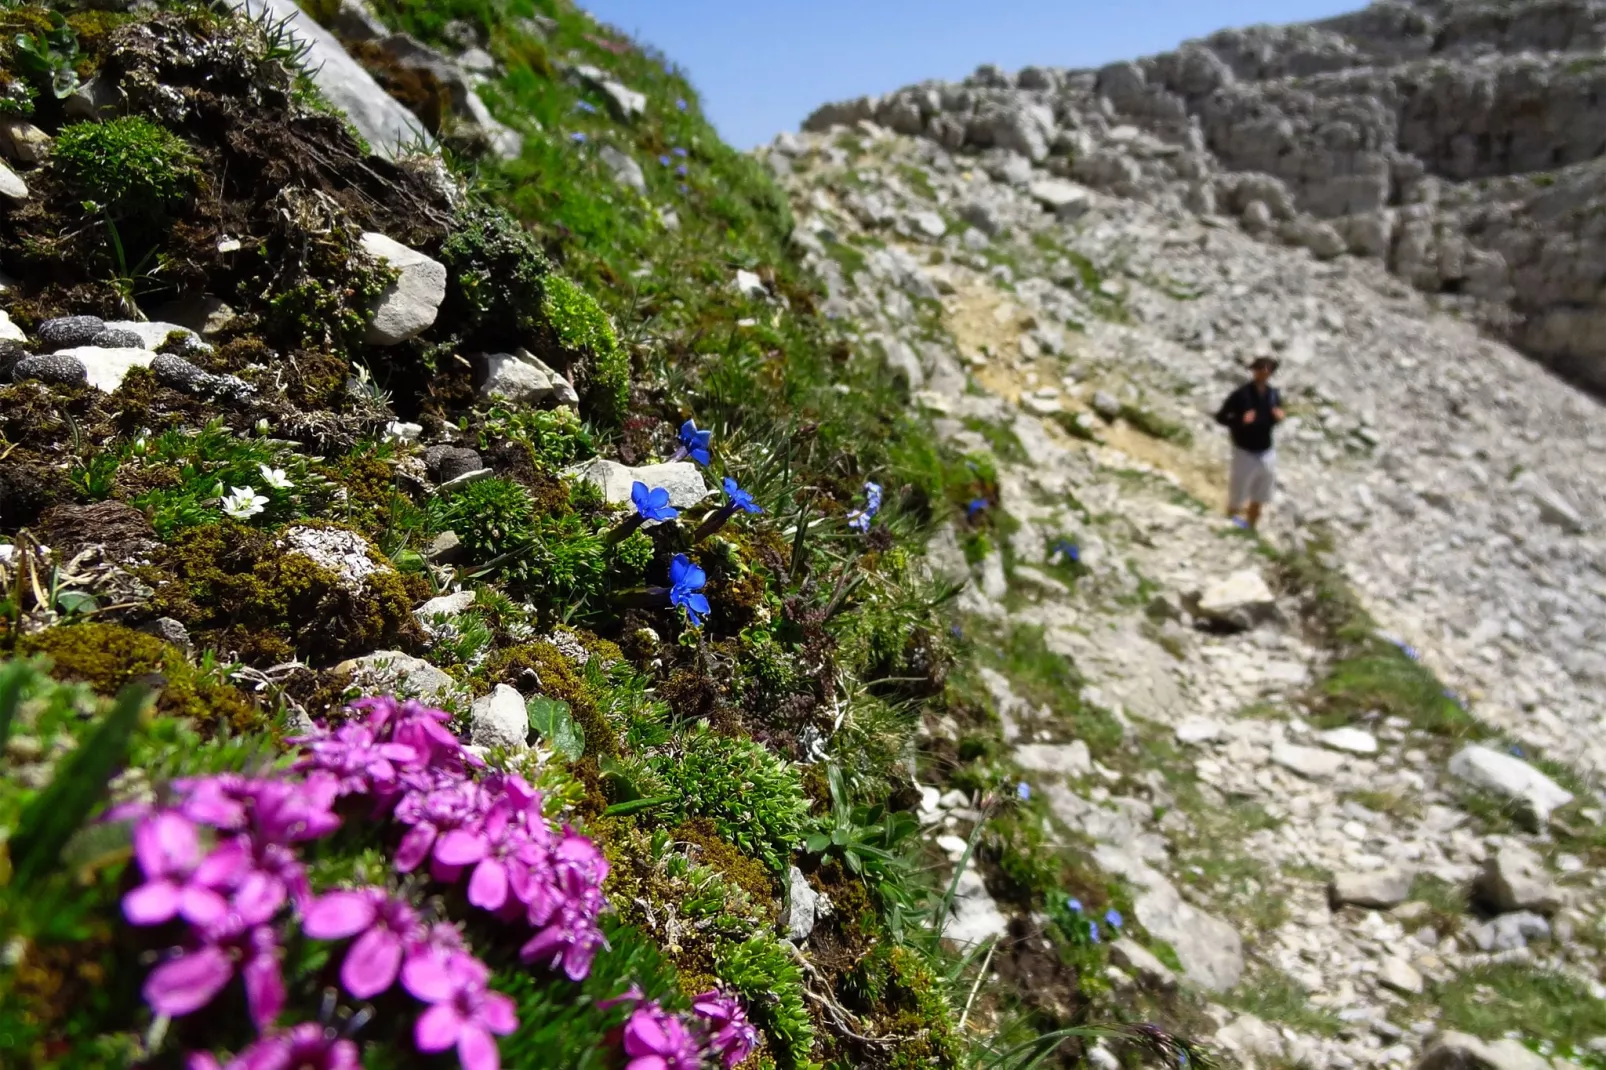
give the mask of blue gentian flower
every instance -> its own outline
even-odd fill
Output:
[[[1101,940],[1099,928],[1097,922],[1089,921],[1089,937],[1092,943],[1099,944]]]
[[[1113,908],[1106,911],[1105,922],[1113,928],[1117,930],[1122,928],[1124,920],[1120,912]]]
[[[684,183],[680,183],[677,188],[679,193],[683,195],[689,193],[689,187]]]
[[[949,630],[954,639],[962,639],[964,634],[962,626],[958,624],[953,624]]]
[[[661,166],[669,166],[671,161],[669,155],[659,155],[658,160]]]
[[[1524,758],[1525,756],[1523,749],[1517,744],[1511,744],[1509,747],[1509,752],[1514,756],[1520,758]]]
[[[1081,913],[1083,910],[1083,905],[1080,900],[1074,897],[1068,897],[1066,903],[1067,908],[1076,913]]]
[[[688,156],[688,150],[683,147],[677,146],[671,149],[671,152],[674,156],[684,158]]]
[[[671,605],[684,608],[692,626],[701,627],[701,617],[711,612],[707,597],[700,592],[706,583],[706,572],[693,563],[683,554],[677,554],[670,564],[670,577],[671,587],[669,593]]]
[[[968,503],[967,508],[967,518],[974,519],[978,514],[987,509],[989,504],[985,499],[977,498]]]
[[[587,141],[587,135],[583,132],[576,131],[570,135],[570,140],[577,144],[581,144]]]
[[[594,114],[597,110],[595,106],[588,102],[583,100],[576,103],[576,110],[584,112],[588,114]]]
[[[648,488],[643,482],[637,481],[632,485],[631,499],[642,520],[665,521],[678,517],[678,510],[671,506],[669,492],[664,488]]]
[[[1030,785],[1023,781],[1017,784],[1016,793],[1018,799],[1023,802],[1029,801],[1031,794]]]
[[[678,177],[685,178],[688,173],[688,168],[684,163],[676,167],[675,172]],[[685,192],[687,187],[683,184],[681,186],[681,191]]]
[[[699,430],[693,420],[689,419],[684,422],[679,431],[682,454],[689,457],[698,464],[707,465],[710,460],[709,448],[712,434],[711,430]]]
[[[1079,547],[1071,540],[1062,538],[1055,543],[1054,554],[1063,555],[1071,563],[1079,562]]]
[[[882,501],[882,488],[874,482],[865,482],[866,504],[864,510],[857,510],[850,514],[848,518],[849,526],[863,532],[868,531],[872,520],[879,511]]]
[[[688,102],[682,98],[676,100],[676,106],[679,111],[684,112],[688,110]]]
[[[729,499],[729,507],[750,513],[757,514],[763,512],[762,508],[758,506],[750,494],[739,486],[735,480],[726,476],[723,480],[723,486],[726,494]]]

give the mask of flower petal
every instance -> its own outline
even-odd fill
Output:
[[[208,1004],[232,977],[233,967],[228,955],[221,948],[209,946],[184,955],[156,967],[147,978],[142,991],[144,999],[157,1013],[172,1017],[180,1017],[193,1012]]]
[[[446,956],[437,950],[425,948],[408,955],[401,970],[401,981],[403,986],[412,996],[426,1003],[436,1003],[451,999],[456,987],[448,970]]]
[[[509,882],[506,867],[498,858],[486,858],[476,866],[468,887],[468,899],[471,904],[489,911],[499,910],[507,900]]]
[[[399,971],[403,954],[403,945],[400,937],[387,929],[374,928],[364,933],[353,943],[342,964],[341,979],[348,992],[359,999],[367,999],[387,990],[394,984]]]
[[[430,1007],[421,1014],[415,1023],[414,1036],[415,1046],[422,1052],[435,1052],[442,1051],[456,1043],[465,1024],[452,1003],[439,1003]]]
[[[264,1030],[276,1020],[284,1007],[286,996],[285,987],[277,955],[271,952],[255,955],[245,963],[242,971],[249,1013],[258,1030]]]
[[[514,1032],[518,1025],[514,1002],[511,997],[497,992],[487,992],[484,997],[484,1002],[480,1011],[480,1019],[488,1030],[499,1035],[508,1035]]]
[[[477,862],[486,857],[489,851],[489,845],[482,835],[463,829],[454,829],[441,838],[435,845],[434,857],[446,865],[461,866]]]
[[[228,902],[218,893],[208,888],[200,887],[192,883],[182,890],[180,898],[179,911],[190,924],[203,926],[215,923],[223,918],[228,911]]]
[[[419,824],[411,828],[403,837],[398,847],[395,858],[395,866],[398,872],[407,873],[417,868],[428,856],[436,837],[436,828],[429,824]]]
[[[139,926],[157,925],[171,920],[178,911],[181,901],[181,891],[177,884],[170,880],[151,880],[129,891],[121,901],[125,917],[131,924]]]
[[[342,939],[353,935],[371,926],[376,918],[376,908],[371,898],[365,892],[347,891],[334,891],[326,894],[313,901],[304,912],[301,929],[309,936],[319,939]]]
[[[477,1024],[466,1023],[460,1033],[457,1045],[457,1050],[463,1070],[499,1070],[500,1064],[499,1053],[496,1042],[489,1032]]]

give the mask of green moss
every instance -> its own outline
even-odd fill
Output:
[[[678,798],[677,807],[684,814],[711,818],[723,836],[777,871],[783,869],[802,833],[808,810],[797,771],[757,742],[720,735],[700,727],[683,737],[676,748],[654,757],[648,764]]]
[[[441,259],[449,271],[449,285],[443,315],[463,324],[468,333],[481,335],[483,342],[516,345],[539,335],[543,302],[542,280],[552,269],[549,261],[533,238],[506,210],[475,202],[460,211],[441,250]]]
[[[707,818],[695,818],[678,825],[671,833],[674,839],[696,845],[702,862],[719,872],[734,884],[744,889],[757,902],[768,902],[775,894],[774,882],[762,864],[744,854],[720,835],[716,824]]]
[[[266,723],[262,711],[234,687],[201,676],[178,649],[153,636],[117,624],[85,623],[55,628],[22,639],[18,645],[19,654],[40,654],[52,659],[52,674],[61,680],[82,681],[102,695],[112,695],[131,682],[154,677],[161,692],[156,708],[167,715],[187,718],[204,730],[222,724],[238,732],[259,729]]]
[[[51,164],[81,197],[91,200],[115,216],[156,213],[171,206],[191,189],[195,180],[195,157],[187,145],[171,132],[140,116],[124,116],[103,122],[79,122],[62,128],[52,150]]]
[[[567,354],[577,358],[581,374],[576,374],[577,386],[589,413],[596,419],[608,424],[616,424],[622,420],[629,398],[629,358],[620,345],[614,328],[607,315],[591,296],[565,276],[553,274],[546,277],[543,284],[542,310],[559,347]]]
[[[775,1048],[779,1064],[785,1067],[807,1066],[815,1032],[802,992],[802,972],[795,958],[773,935],[754,935],[743,943],[722,946],[716,957],[717,976],[746,999],[750,1016],[765,1031]]]
[[[506,684],[526,692],[533,688],[542,694],[568,703],[572,715],[585,733],[585,753],[592,757],[618,754],[617,732],[599,710],[594,692],[566,656],[550,642],[538,641],[502,649],[491,655],[482,671],[487,682]]]
[[[846,979],[846,988],[860,1006],[855,1008],[877,1020],[880,1033],[912,1038],[899,1046],[886,1065],[901,1070],[961,1066],[963,1047],[952,1026],[952,1010],[938,975],[913,949],[890,942],[880,942],[857,965]]]
[[[385,568],[368,575],[357,588],[302,553],[285,551],[269,536],[231,521],[182,531],[174,538],[162,570],[155,573],[158,607],[224,647],[238,650],[247,661],[282,661],[287,650],[317,664],[382,648],[409,647],[421,638],[411,607],[429,595],[427,584]],[[350,531],[338,525],[307,521],[297,525]],[[371,545],[368,554],[378,564],[389,565]]]

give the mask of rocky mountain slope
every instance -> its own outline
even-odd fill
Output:
[[[1098,73],[982,70],[964,86],[929,86],[822,110],[761,153],[793,193],[797,243],[831,289],[827,307],[933,417],[936,432],[997,476],[997,488],[927,547],[933,567],[965,582],[966,627],[1004,636],[1007,655],[982,674],[1004,743],[1054,838],[1121,888],[1169,971],[1127,950],[1113,979],[1124,1000],[1174,983],[1197,997],[1221,1048],[1256,1066],[1567,1066],[1603,1056],[1601,732],[1600,404],[1370,260],[1270,241],[1142,176],[1190,159],[1133,126],[1114,127],[1115,99],[1093,91],[1170,69],[1165,58]],[[1224,449],[1210,415],[1253,355],[1277,355],[1291,418],[1279,437],[1284,493],[1260,542],[1222,519]],[[1021,913],[1009,835],[987,836],[971,894],[975,933],[1021,952],[1061,885],[1045,884],[1038,913]],[[1033,694],[1035,661],[1008,646],[1030,642],[1075,666],[1085,685],[1074,697]],[[1268,78],[1308,74],[1306,53],[1267,44],[1257,61]],[[1298,29],[1218,34],[1209,49],[1249,41],[1333,41]],[[1517,870],[1552,890],[1539,898],[1509,893]],[[1217,173],[1193,191],[1239,180]]]
[[[669,64],[564,3],[175,3],[23,4],[0,9],[0,334],[0,948],[0,1062],[9,1067],[746,1067],[1019,1065],[1032,1024],[989,1014],[985,1033],[960,1021],[974,967],[941,940],[948,872],[917,832],[916,726],[947,709],[956,649],[942,595],[914,567],[928,527],[977,493],[979,483],[817,311],[818,283],[787,249],[788,205],[757,163],[720,143]],[[998,798],[1014,787],[1007,770],[979,769],[967,786]],[[1129,1033],[1129,1043],[1176,1048],[1168,1034]]]
[[[1606,9],[1593,0],[1507,3],[1470,0],[1378,0],[1358,12],[1316,23],[1222,31],[1167,53],[1092,71],[1030,68],[1012,75],[984,66],[962,84],[926,83],[886,95],[824,106],[804,124],[815,131],[868,118],[899,133],[930,138],[950,150],[997,150],[1092,187],[1179,213],[1226,217],[1271,241],[1303,246],[1324,260],[1348,255],[1379,259],[1401,278],[1592,390],[1606,386],[1606,346],[1600,282],[1606,255],[1601,220],[1606,127],[1599,104],[1606,89]]]
[[[748,158],[720,143],[670,63],[558,0],[50,2],[0,10],[0,909],[0,1063],[32,1067],[896,1068],[1485,1066],[1537,1070],[1606,1066],[1600,705],[1599,407],[1361,258],[1314,259],[1148,193],[1153,161],[1182,158],[1137,129],[1104,123],[1107,168],[1136,167],[1131,190],[1080,175],[1031,96],[1085,77],[987,72],[981,110],[1024,142],[900,136],[860,115]],[[1244,355],[1280,353],[1296,418],[1284,431],[1288,492],[1263,540],[1216,520],[1219,461],[1207,415]],[[1488,296],[1440,293],[1483,317]]]

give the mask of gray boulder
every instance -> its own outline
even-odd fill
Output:
[[[385,346],[397,344],[417,336],[433,324],[446,293],[447,275],[445,265],[378,232],[365,232],[360,239],[361,251],[400,272],[398,276],[378,297],[365,339],[369,344]]]
[[[633,484],[638,481],[651,488],[663,488],[669,492],[670,504],[679,510],[689,508],[704,500],[713,492],[706,486],[700,467],[693,462],[684,461],[632,468],[614,461],[598,458],[565,470],[565,476],[595,484],[602,492],[605,500],[611,503],[622,504],[630,501]]]
[[[1551,879],[1541,858],[1518,840],[1508,840],[1486,858],[1483,872],[1476,883],[1475,892],[1488,904],[1501,912],[1530,911],[1542,914],[1554,913],[1561,905],[1561,891]]]
[[[485,399],[498,398],[518,404],[534,404],[551,398],[568,407],[578,409],[579,396],[568,380],[523,348],[510,353],[483,354],[479,359],[485,369],[486,377],[480,388],[480,396]]]
[[[1383,869],[1361,872],[1343,872],[1334,875],[1329,887],[1330,899],[1334,905],[1354,905],[1376,909],[1389,909],[1406,901],[1409,897],[1413,880],[1412,874],[1399,868],[1389,867]]]
[[[106,322],[99,317],[83,315],[52,318],[41,323],[36,330],[40,345],[54,350],[88,344],[106,328]]]
[[[497,684],[491,693],[476,699],[472,704],[470,714],[470,736],[473,745],[487,749],[501,747],[514,752],[528,749],[528,738],[531,728],[525,700],[517,690],[507,684]]]
[[[639,163],[630,155],[611,145],[604,145],[598,152],[599,158],[617,183],[643,195],[647,194],[647,187],[645,175]]]
[[[337,38],[307,15],[291,0],[229,0],[230,5],[254,17],[283,23],[289,36],[309,49],[303,62],[323,96],[343,112],[376,153],[394,159],[401,146],[422,142],[433,150],[434,140],[410,111],[385,92],[359,63],[348,54]]]
[[[1415,1070],[1549,1070],[1549,1062],[1527,1048],[1518,1040],[1507,1038],[1488,1043],[1468,1034],[1455,1031],[1446,1031],[1438,1036],[1417,1062]]]
[[[1575,797],[1552,779],[1522,760],[1478,744],[1470,744],[1453,756],[1448,763],[1449,773],[1472,786],[1510,800],[1525,809],[1541,826],[1547,823],[1553,811],[1569,804]]]
[[[12,371],[13,381],[33,380],[61,385],[67,385],[86,382],[87,371],[83,362],[74,356],[63,354],[28,355],[17,361]]]

